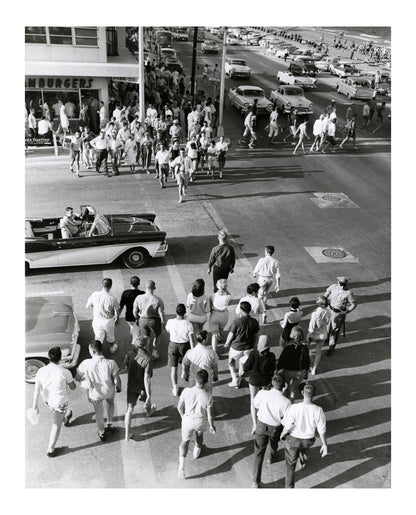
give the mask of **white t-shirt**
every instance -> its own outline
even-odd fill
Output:
[[[212,395],[205,390],[201,388],[195,386],[191,388],[185,388],[182,393],[179,400],[178,407],[184,404],[185,408],[185,414],[190,417],[199,417],[207,420],[207,409],[213,406],[213,402]]]
[[[114,397],[115,391],[115,379],[119,369],[118,365],[114,360],[105,358],[101,355],[95,355],[90,359],[85,360],[78,366],[78,373],[83,376],[84,386],[89,392],[89,397],[93,400],[101,400]]]
[[[257,416],[259,421],[263,422],[264,424],[276,426],[281,425],[291,405],[290,400],[282,394],[282,392],[274,388],[270,390],[265,390],[261,389],[256,395],[254,399],[254,406],[258,411]]]
[[[302,403],[292,404],[284,420],[284,426],[285,430],[289,430],[292,437],[293,436],[300,439],[305,439],[314,438],[316,429],[321,434],[326,431],[326,419],[322,408],[314,404],[307,404],[303,402]],[[290,431],[291,427],[295,428],[291,431]]]
[[[217,354],[211,347],[207,347],[199,343],[195,347],[187,351],[183,359],[182,365],[183,367],[190,366],[190,377],[194,378],[199,370],[203,369],[208,372],[209,376],[208,384],[212,386],[212,381],[213,369],[217,364],[219,359]]]
[[[187,320],[174,318],[176,319],[169,319],[166,324],[166,330],[170,333],[170,342],[181,343],[185,343],[190,341],[190,335],[194,334],[193,325]]]
[[[169,150],[165,150],[165,151],[160,150],[156,153],[155,158],[157,161],[158,159],[159,164],[169,164],[169,157],[170,155]]]
[[[36,375],[35,383],[41,386],[41,393],[44,400],[52,409],[57,409],[64,403],[68,402],[67,385],[73,382],[73,377],[69,371],[60,365],[51,362],[46,366],[39,369]]]
[[[249,302],[251,307],[250,316],[259,321],[259,315],[265,313],[265,306],[263,300],[257,297],[247,295],[240,299],[235,311],[238,316],[242,313],[240,308],[241,302]]]

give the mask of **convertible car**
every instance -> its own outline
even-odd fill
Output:
[[[26,271],[33,268],[44,268],[70,266],[78,266],[111,263],[120,257],[127,268],[138,268],[144,266],[149,258],[163,257],[167,254],[166,232],[161,231],[154,222],[156,214],[101,214],[94,208],[90,206],[81,206],[81,214],[79,231],[74,237],[64,238],[61,231],[59,218],[27,218],[25,226],[26,237],[25,250],[25,261]]]
[[[26,331],[25,354],[25,382],[33,383],[38,370],[49,363],[48,351],[51,346],[60,346],[62,351],[62,358],[60,364],[64,367],[70,369],[76,366],[80,352],[80,347],[78,343],[79,323],[73,311],[72,298],[68,296],[51,296],[44,295],[37,297],[26,297]]]

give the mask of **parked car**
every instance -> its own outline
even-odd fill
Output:
[[[323,57],[321,58],[323,59],[317,60],[315,62],[315,66],[320,70],[328,72],[330,69],[330,65],[333,64],[337,63],[339,60],[339,58],[334,58],[327,56]]]
[[[377,91],[371,86],[371,79],[358,76],[359,77],[355,77],[351,76],[341,80],[337,83],[336,90],[339,93],[347,96],[348,99],[355,99],[366,100],[375,98]]]
[[[212,40],[206,40],[202,43],[201,48],[201,52],[204,53],[217,53],[219,52],[219,48],[218,43]]]
[[[352,64],[339,61],[339,62],[331,64],[329,67],[329,70],[332,75],[336,75],[340,78],[344,78],[348,76],[356,75],[360,75],[360,70],[353,66]]]
[[[296,108],[299,114],[313,114],[313,105],[304,95],[303,89],[298,86],[281,85],[277,90],[273,90],[270,95],[270,100],[280,109],[286,114],[290,112],[292,107]]]
[[[228,34],[226,38],[226,44],[229,45],[235,45],[239,44],[239,39],[235,36],[231,34]]]
[[[159,54],[161,59],[165,60],[167,64],[168,63],[177,63],[178,61],[178,57],[175,49],[169,48],[161,48]]]
[[[239,110],[241,114],[245,115],[251,108],[255,99],[258,99],[258,115],[270,113],[273,109],[273,103],[266,98],[264,90],[261,87],[246,85],[233,88],[230,89],[228,95],[230,105],[235,107]]]
[[[378,74],[378,78],[376,90],[378,94],[384,95],[391,96],[391,76],[389,72],[385,71],[377,72],[367,72],[363,75],[371,79],[372,86],[375,87],[376,85],[376,78]]]
[[[278,71],[277,76],[281,84],[296,85],[300,86],[303,88],[316,88],[316,84],[317,80],[307,75],[295,75],[288,70],[286,71]]]
[[[291,65],[292,66],[297,64],[301,65],[308,75],[312,76],[316,76],[317,75],[319,71],[315,64],[315,61],[308,56],[298,56],[295,60]]]
[[[80,345],[78,344],[79,324],[73,310],[71,296],[59,296],[43,295],[32,297],[26,297],[26,313],[25,364],[25,382],[33,383],[38,370],[49,363],[48,350],[54,346],[60,346],[62,351],[62,358],[60,364],[69,369],[76,367],[80,352]]]
[[[295,50],[289,54],[289,59],[293,59],[292,60],[296,59],[296,57],[303,55],[309,55],[311,56],[313,52],[311,49],[307,48],[297,48],[299,49]]]
[[[27,218],[25,228],[26,233],[25,254],[25,260],[26,272],[33,268],[44,268],[70,266],[98,265],[111,263],[120,257],[127,268],[138,268],[144,266],[150,258],[162,257],[166,255],[168,248],[166,241],[166,232],[160,230],[154,222],[156,215],[147,213],[133,214],[101,214],[91,206],[81,206],[81,214],[82,218],[79,232],[76,236],[69,238],[63,238],[59,224],[60,218]]]
[[[238,77],[249,78],[251,73],[251,69],[247,65],[245,60],[241,59],[227,58],[225,62],[225,73],[229,75],[230,78]]]

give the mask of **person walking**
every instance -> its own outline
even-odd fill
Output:
[[[219,244],[212,249],[210,255],[207,274],[210,274],[212,269],[213,274],[214,294],[217,290],[216,282],[220,279],[228,279],[229,274],[234,272],[235,262],[235,252],[233,247],[228,242],[227,233],[223,230],[218,231],[218,240]]]
[[[362,118],[363,116],[363,125],[361,128],[361,130],[365,130],[368,128],[370,121],[370,106],[368,102],[366,102],[363,107]]]
[[[249,354],[247,359],[243,365],[243,370],[244,374],[248,374],[248,378],[250,395],[250,408],[252,420],[252,430],[251,434],[254,434],[256,429],[256,413],[254,403],[254,399],[260,388],[267,388],[271,385],[271,380],[274,374],[276,363],[276,359],[275,354],[270,351],[270,337],[267,335],[260,335],[258,340],[257,349],[253,349]]]
[[[28,128],[30,133],[30,137],[32,138],[36,138],[37,134],[37,122],[35,116],[35,109],[30,109],[28,117]]]
[[[310,149],[310,151],[317,151],[319,150],[322,139],[323,125],[323,120],[325,116],[324,114],[321,114],[319,118],[314,122],[313,129],[313,134],[315,138]]]
[[[328,287],[324,295],[327,298],[331,312],[331,320],[329,332],[329,348],[326,355],[332,355],[335,350],[341,328],[345,325],[346,315],[351,312],[356,308],[356,304],[354,296],[348,286],[349,278],[344,276],[339,276],[337,279],[338,283],[334,283]]]
[[[288,135],[283,138],[283,142],[287,144],[287,140],[290,136],[293,140],[295,138],[297,126],[298,119],[297,116],[297,111],[293,106],[290,108],[290,112],[288,116],[288,120],[289,124],[287,128],[288,130]]]
[[[308,340],[310,344],[315,343],[316,346],[314,363],[310,373],[315,376],[321,359],[321,353],[322,347],[327,338],[331,320],[331,314],[328,307],[328,301],[326,297],[320,295],[316,302],[317,306],[316,310],[312,312],[308,330]]]
[[[299,310],[300,302],[297,297],[292,297],[289,302],[290,311],[285,313],[283,319],[279,322],[283,330],[280,337],[279,344],[283,347],[288,344],[290,340],[290,336],[292,328],[298,324],[301,319],[303,315],[303,311]]]
[[[94,408],[98,430],[98,435],[101,441],[106,441],[106,431],[113,429],[114,403],[115,393],[121,392],[121,381],[119,375],[119,368],[117,364],[114,360],[105,358],[102,353],[103,346],[101,341],[97,340],[89,344],[90,359],[83,360],[77,370],[76,378],[80,383],[80,387],[86,391],[87,399],[93,406]],[[104,400],[106,405],[106,409],[107,427],[104,426]]]
[[[137,296],[145,294],[145,292],[139,289],[140,281],[139,277],[133,275],[130,279],[130,289],[124,290],[122,293],[119,305],[118,316],[119,318],[124,308],[125,308],[125,319],[130,329],[130,333],[132,337],[132,344],[135,345],[136,341],[139,336],[139,329],[133,312],[134,302]]]
[[[171,374],[172,392],[173,396],[178,396],[179,389],[178,386],[178,364],[181,364],[184,356],[190,348],[195,346],[194,330],[192,325],[189,321],[185,319],[186,308],[184,304],[178,304],[176,308],[176,319],[169,319],[166,324],[166,330],[170,336],[170,340],[168,348],[168,361],[171,368]]]
[[[74,390],[75,384],[72,375],[69,370],[59,364],[62,357],[62,351],[60,347],[51,347],[48,352],[49,364],[40,368],[36,374],[32,409],[37,413],[39,412],[38,403],[40,393],[46,405],[53,414],[53,419],[49,439],[47,451],[47,456],[52,458],[56,456],[56,446],[63,423],[65,426],[69,425],[73,413],[68,407],[69,400],[67,388]]]
[[[225,142],[224,137],[225,136],[220,136],[219,140],[216,144],[217,158],[219,170],[219,178],[222,179],[223,177],[223,170],[225,166],[226,160],[226,154],[229,150],[229,146],[227,142]]]
[[[188,312],[187,318],[194,328],[194,334],[197,334],[203,330],[203,326],[207,321],[210,310],[210,304],[209,299],[205,294],[205,281],[202,279],[196,279],[192,286],[191,292],[189,292],[187,296],[186,305]]]
[[[103,345],[105,337],[110,345],[110,353],[113,354],[117,351],[118,347],[117,343],[115,343],[115,334],[114,336],[115,327],[118,323],[119,304],[115,297],[109,294],[112,287],[112,278],[103,278],[102,283],[103,289],[100,291],[93,292],[89,298],[86,305],[86,309],[93,308],[93,317],[92,324],[95,340],[99,340]]]
[[[59,111],[60,121],[60,125],[62,129],[64,136],[65,137],[69,132],[70,125],[68,117],[65,110],[65,106],[62,104],[60,107],[60,113]]]
[[[304,147],[303,140],[305,137],[309,140],[309,137],[306,131],[307,123],[305,119],[298,127],[295,132],[295,137],[299,132],[299,139],[297,144],[294,149],[293,154],[295,155],[298,148],[301,146],[304,153],[305,153],[305,149]]]
[[[150,168],[152,156],[153,146],[153,142],[148,132],[145,132],[144,137],[142,141],[140,146],[141,154],[142,165],[147,174],[150,174]]]
[[[266,323],[267,317],[266,311],[267,309],[267,297],[274,280],[276,281],[275,288],[276,294],[280,288],[280,272],[278,260],[272,257],[275,251],[275,247],[271,245],[265,245],[264,257],[259,259],[253,272],[253,277],[258,279],[258,283],[260,287],[259,296],[264,302],[264,312],[263,323]]]
[[[195,346],[187,351],[182,361],[182,377],[187,383],[190,379],[192,383],[196,380],[196,373],[202,369],[208,372],[208,376],[207,388],[212,390],[213,382],[218,381],[218,356],[211,346],[208,345],[208,335],[207,331],[203,330],[196,334],[195,338],[196,342]]]
[[[71,137],[69,148],[70,150],[70,155],[71,159],[70,168],[71,173],[75,173],[74,166],[76,164],[76,175],[80,178],[80,162],[81,146],[83,138],[79,130],[77,130],[74,136]]]
[[[353,139],[353,148],[355,149],[357,148],[356,141],[356,120],[357,116],[355,113],[350,120],[348,120],[345,126],[346,132],[346,136],[339,146],[342,150],[344,144],[351,138]]]
[[[269,119],[269,130],[268,134],[269,142],[271,143],[275,143],[275,138],[277,138],[278,134],[278,122],[277,124],[278,116],[278,106],[276,105],[273,110],[270,114]]]
[[[82,158],[83,162],[87,169],[93,169],[93,163],[94,149],[91,142],[94,138],[88,126],[85,126],[83,131],[82,138]]]
[[[208,328],[211,333],[211,345],[215,352],[217,352],[217,343],[222,340],[221,332],[224,330],[229,318],[228,306],[231,299],[231,296],[227,288],[227,279],[218,279],[216,286],[216,291],[210,298],[210,312]]]
[[[251,309],[251,316],[260,322],[260,317],[263,324],[264,323],[265,315],[265,310],[264,301],[258,297],[258,293],[260,289],[259,283],[253,283],[247,286],[247,295],[241,298],[235,310],[236,316],[241,316],[241,311],[240,306],[241,302],[249,302]]]
[[[154,295],[154,291],[156,288],[156,283],[152,280],[148,280],[146,284],[146,290],[144,294],[136,297],[133,306],[133,313],[136,320],[138,320],[141,333],[147,336],[150,332],[152,336],[150,347],[153,359],[159,359],[159,351],[160,337],[162,333],[162,328],[165,324],[164,304],[161,298]]]
[[[336,122],[337,122],[336,118],[332,118],[334,119],[330,120],[328,126],[326,134],[325,142],[325,146],[321,146],[321,150],[324,154],[325,152],[329,145],[332,147],[331,152],[335,152],[336,142],[335,136],[336,134]]]
[[[160,145],[160,149],[155,155],[155,159],[158,163],[159,167],[159,176],[160,188],[165,188],[165,183],[167,183],[169,174],[169,161],[170,153],[163,142]]]
[[[134,134],[130,132],[129,138],[125,143],[124,147],[125,157],[125,161],[128,166],[129,166],[130,170],[131,173],[135,173],[135,169],[137,152],[137,147],[138,149],[136,142],[134,138]]]
[[[380,130],[383,126],[383,117],[385,109],[385,104],[387,103],[383,101],[381,105],[377,105],[376,110],[375,109],[376,113],[377,127],[371,132],[374,134]]]
[[[207,164],[208,168],[207,175],[209,174],[211,175],[211,179],[214,180],[215,172],[215,164],[217,156],[217,153],[216,144],[215,140],[211,140],[206,152],[207,156]]]
[[[247,359],[250,351],[255,348],[258,339],[259,325],[257,321],[250,316],[251,306],[248,302],[240,303],[241,317],[234,319],[230,327],[230,330],[223,348],[227,349],[231,346],[228,359],[229,368],[232,381],[227,385],[230,387],[239,388],[241,385],[241,378],[243,374],[243,364]]]
[[[192,456],[196,459],[200,457],[203,445],[203,434],[206,430],[208,425],[211,433],[215,434],[216,430],[214,425],[213,404],[213,398],[211,392],[207,388],[209,376],[207,370],[199,370],[196,374],[195,386],[191,388],[185,388],[180,396],[177,408],[182,420],[181,427],[181,443],[179,449],[179,458],[178,477],[185,479],[185,459],[187,455],[190,441],[195,432],[195,445]]]
[[[189,172],[191,168],[191,162],[190,158],[185,156],[185,149],[181,148],[179,151],[179,156],[174,159],[173,162],[171,160],[170,166],[174,171],[174,176],[176,179],[178,187],[179,203],[183,203],[183,198],[186,194],[188,183],[189,176]]]
[[[307,379],[310,366],[310,360],[308,347],[304,342],[304,336],[302,328],[299,325],[292,328],[290,335],[291,340],[283,349],[279,357],[277,364],[277,371],[285,378],[287,385],[286,393],[292,402],[294,402],[296,396],[296,392],[298,387],[302,381]]]
[[[108,166],[107,162],[109,143],[108,137],[106,135],[105,129],[100,129],[100,135],[90,141],[92,146],[96,152],[96,172],[100,173],[101,164],[104,163],[105,167],[105,174],[108,178]]]
[[[153,372],[152,359],[147,350],[148,341],[146,336],[139,336],[136,341],[132,344],[132,348],[125,356],[123,368],[127,370],[127,409],[125,415],[125,441],[129,441],[132,436],[130,431],[133,412],[138,400],[144,402],[143,406],[146,412],[148,418],[154,413],[156,407],[151,401],[151,379]]]
[[[114,175],[119,175],[119,169],[124,146],[122,141],[117,137],[116,131],[112,131],[109,143],[109,151],[111,159],[112,168]]]
[[[291,406],[290,402],[282,393],[286,383],[283,377],[277,374],[272,377],[272,387],[270,390],[266,389],[261,389],[256,395],[253,403],[257,419],[254,436],[253,487],[256,488],[261,488],[261,476],[263,463],[268,444],[270,444],[270,454],[267,462],[271,464],[276,458],[280,436],[283,430],[283,421]]]
[[[315,394],[315,386],[312,384],[305,384],[302,391],[303,401],[300,403],[292,404],[284,419],[284,427],[280,437],[281,440],[286,440],[285,458],[286,464],[286,473],[285,488],[294,488],[295,482],[295,471],[298,458],[299,458],[302,469],[309,458],[309,449],[314,443],[317,430],[322,443],[320,450],[321,457],[325,457],[328,452],[328,448],[326,438],[326,419],[322,408],[313,403],[313,398]]]
[[[208,81],[208,66],[206,63],[203,68],[201,84],[205,81],[209,82]]]

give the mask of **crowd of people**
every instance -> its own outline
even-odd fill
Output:
[[[347,314],[356,308],[354,296],[348,285],[348,277],[340,277],[317,300],[317,307],[310,317],[307,335],[300,325],[303,315],[298,297],[290,298],[289,309],[279,323],[282,329],[280,340],[275,342],[278,356],[271,350],[272,342],[268,334],[262,334],[261,325],[267,321],[267,301],[273,285],[276,292],[280,289],[279,261],[274,256],[274,246],[267,245],[253,272],[257,282],[250,282],[237,303],[234,316],[230,317],[232,295],[228,288],[228,275],[234,272],[237,257],[225,231],[219,231],[217,244],[210,253],[207,273],[213,276],[213,294],[207,294],[205,281],[201,278],[196,280],[183,302],[177,305],[175,317],[167,319],[164,300],[155,294],[156,282],[148,279],[143,292],[138,276],[130,277],[130,289],[124,290],[119,301],[111,294],[112,280],[106,277],[102,282],[102,289],[91,294],[85,307],[93,309],[92,324],[94,339],[89,346],[90,358],[79,363],[75,377],[88,402],[94,409],[99,439],[104,441],[114,429],[114,397],[122,388],[119,367],[114,359],[107,359],[103,354],[104,345],[109,345],[110,356],[117,353],[116,328],[124,309],[131,336],[130,347],[123,361],[123,369],[127,374],[127,406],[124,425],[126,441],[130,440],[132,415],[137,402],[141,401],[148,418],[157,410],[151,388],[154,361],[160,358],[161,337],[165,329],[169,336],[168,365],[173,397],[179,397],[177,408],[181,418],[178,477],[185,478],[185,461],[191,440],[195,435],[194,458],[200,457],[203,450],[203,434],[208,429],[215,434],[215,383],[218,379],[218,360],[226,353],[231,380],[227,385],[231,388],[243,388],[248,380],[254,446],[253,487],[261,487],[261,471],[267,447],[270,442],[270,463],[275,460],[279,442],[285,439],[286,487],[293,488],[296,463],[305,466],[317,430],[322,442],[321,452],[323,456],[327,453],[325,416],[321,408],[313,403],[314,385],[307,381],[309,374],[316,375],[320,369],[322,346],[329,341],[328,355],[333,354]],[[56,446],[62,424],[70,425],[73,414],[69,407],[68,387],[74,390],[75,382],[71,374],[60,365],[61,349],[53,346],[49,352],[50,364],[40,369],[36,377],[33,410],[38,411],[39,393],[54,415],[47,453],[51,458],[57,454]],[[184,388],[180,394],[178,367]],[[294,402],[300,395],[303,402]]]

